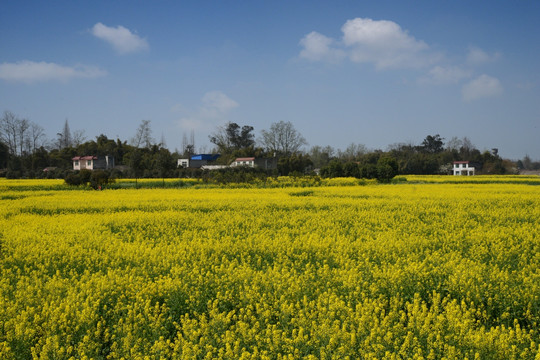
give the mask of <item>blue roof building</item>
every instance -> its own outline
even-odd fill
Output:
[[[213,161],[217,160],[220,156],[220,154],[197,154],[191,156],[190,160],[198,160]]]

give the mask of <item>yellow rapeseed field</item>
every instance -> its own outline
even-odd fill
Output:
[[[447,177],[408,177],[398,184],[380,185],[349,179],[325,180],[297,187],[280,178],[265,187],[228,188],[197,186],[162,189],[125,189],[98,191],[68,188],[60,180],[0,180],[0,359],[506,359],[540,359],[540,177],[474,177],[469,178]]]

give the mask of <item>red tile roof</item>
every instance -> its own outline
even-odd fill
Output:
[[[95,156],[77,156],[72,158],[73,161],[78,160],[97,160],[97,157]]]

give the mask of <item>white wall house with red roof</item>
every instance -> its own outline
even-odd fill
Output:
[[[96,156],[77,156],[72,158],[73,164],[73,170],[80,170],[84,169],[93,170],[94,168],[94,160],[98,160]]]
[[[73,164],[73,170],[81,170],[85,169],[89,170],[104,169],[111,169],[115,166],[114,161],[114,157],[110,156],[99,157],[95,156],[77,156],[72,158]]]
[[[458,175],[472,176],[475,175],[475,167],[468,161],[454,161],[453,163],[453,167],[452,172],[453,170],[453,175],[457,176]]]

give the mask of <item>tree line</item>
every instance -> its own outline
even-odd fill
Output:
[[[466,138],[453,138],[446,142],[439,134],[426,136],[421,144],[392,144],[385,150],[369,150],[362,144],[352,143],[343,150],[327,146],[316,145],[307,149],[308,143],[290,122],[280,121],[274,123],[267,129],[261,130],[257,138],[253,126],[230,122],[217,128],[208,138],[214,147],[211,152],[220,154],[217,164],[229,165],[236,157],[276,158],[277,168],[267,175],[299,175],[316,172],[325,177],[351,176],[361,178],[386,178],[400,174],[449,174],[453,161],[466,160],[476,163],[480,173],[491,174],[515,173],[519,169],[540,170],[540,163],[533,161],[527,156],[516,162],[502,159],[495,151],[480,151]],[[164,140],[156,141],[153,135],[150,120],[142,120],[130,140],[112,139],[103,134],[87,141],[83,130],[71,131],[67,120],[54,139],[47,139],[43,127],[27,119],[21,118],[6,110],[0,120],[0,176],[12,178],[64,178],[73,172],[72,158],[76,156],[114,156],[116,167],[111,172],[111,177],[152,177],[159,178],[172,177],[201,176],[200,170],[177,168],[177,159],[189,157],[196,152],[192,133],[191,142],[184,136],[182,149],[172,151],[167,148]]]

